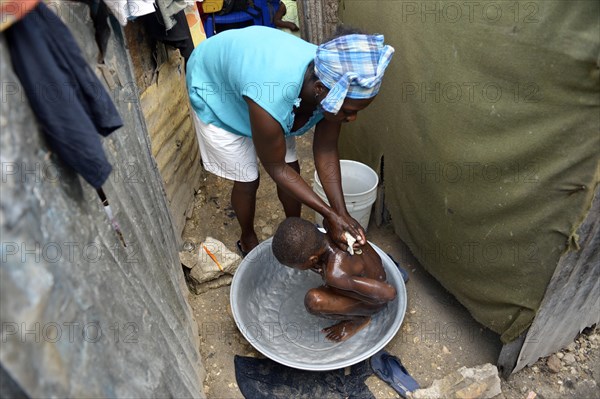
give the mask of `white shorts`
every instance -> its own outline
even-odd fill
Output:
[[[200,148],[200,152],[203,165],[206,170],[218,176],[231,180],[243,182],[250,182],[255,180],[259,177],[258,166],[258,161],[252,138],[231,133],[212,124],[206,124],[192,111],[197,136]],[[285,162],[290,163],[298,160],[294,136],[286,137],[286,149]]]

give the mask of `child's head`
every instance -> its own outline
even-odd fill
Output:
[[[274,255],[279,262],[287,266],[300,269],[306,269],[310,268],[320,255],[324,247],[324,234],[317,229],[314,225],[306,220],[295,217],[291,217],[284,220],[279,226],[276,231],[272,241],[272,250]]]

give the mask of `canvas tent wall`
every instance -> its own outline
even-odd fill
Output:
[[[600,113],[600,3],[593,1],[491,1],[471,2],[423,1],[342,1],[339,5],[340,20],[371,33],[381,33],[397,51],[386,74],[381,92],[370,108],[360,113],[358,121],[345,127],[341,147],[342,157],[359,160],[383,172],[386,202],[396,231],[427,270],[464,305],[479,322],[500,334],[504,344],[520,342],[508,364],[509,372],[559,348],[557,336],[573,338],[580,329],[600,321],[599,294],[598,228],[579,229],[585,219],[590,227],[596,225],[598,214],[589,211],[599,183]],[[577,320],[555,319],[545,327],[561,333],[537,336],[543,343],[517,361],[526,333],[540,310],[542,299],[564,294],[565,290],[578,292]],[[554,284],[564,265],[578,273],[579,278]],[[577,269],[571,261],[559,262],[571,253],[587,252]],[[566,312],[568,301],[553,310]]]

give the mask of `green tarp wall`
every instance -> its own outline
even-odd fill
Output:
[[[575,231],[587,213],[599,181],[600,125],[600,1],[366,1],[344,0],[340,5],[340,20],[371,33],[382,33],[396,51],[377,99],[355,122],[344,127],[341,146],[342,157],[361,161],[380,171],[382,158],[386,201],[396,232],[408,245],[424,267],[469,310],[476,320],[501,335],[502,342],[511,342],[530,326],[561,255],[580,246]]]

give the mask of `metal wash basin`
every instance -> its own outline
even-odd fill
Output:
[[[322,285],[321,277],[317,274],[309,271],[298,271],[280,264],[271,253],[271,238],[263,242],[244,258],[233,278],[230,295],[231,306],[237,327],[255,349],[270,359],[287,366],[304,370],[322,371],[343,368],[357,363],[370,357],[384,347],[397,334],[405,315],[407,299],[405,284],[398,269],[389,256],[374,244],[370,243],[381,257],[387,274],[387,281],[397,288],[397,298],[383,310],[375,315],[368,326],[346,341],[337,343],[326,340],[321,329],[336,322],[308,314],[304,306],[304,297],[308,289]]]

